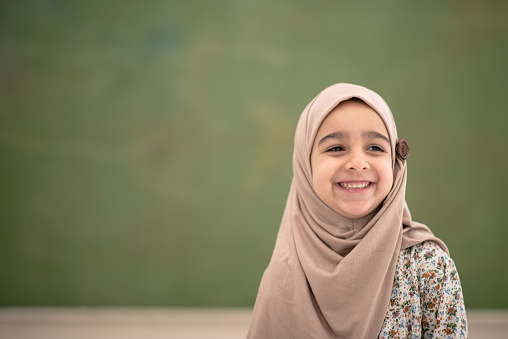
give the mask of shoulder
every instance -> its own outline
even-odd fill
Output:
[[[448,263],[453,263],[451,258],[446,251],[445,251],[434,242],[432,241],[425,241],[409,248],[412,259],[417,262],[421,266],[433,266],[440,267]]]
[[[467,338],[467,321],[465,311],[463,295],[459,277],[457,270],[453,261],[449,255],[435,243],[431,241],[426,241],[421,244],[415,245],[411,250],[412,254],[414,255],[418,281],[422,314],[422,328],[425,338],[429,337],[450,338]]]
[[[391,307],[399,305],[400,313],[410,317],[414,336],[425,338],[467,338],[467,323],[461,285],[455,265],[448,253],[432,241],[426,241],[400,251],[390,303]],[[392,311],[385,319],[385,325],[393,321]]]
[[[419,279],[427,285],[435,283],[450,283],[458,280],[458,276],[455,264],[449,254],[440,247],[434,241],[425,241],[425,242],[415,245],[410,248],[410,254]]]

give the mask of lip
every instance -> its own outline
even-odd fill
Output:
[[[338,189],[345,192],[354,193],[362,193],[372,188],[375,183],[371,181],[367,180],[353,180],[355,181],[347,180],[349,181],[344,181],[336,182],[335,185]],[[340,185],[341,183],[356,184],[361,184],[365,183],[368,182],[367,186],[363,188],[346,188]]]

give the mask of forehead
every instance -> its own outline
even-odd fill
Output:
[[[385,134],[388,138],[388,132],[382,119],[376,111],[360,99],[351,99],[342,102],[333,109],[323,120],[318,130],[316,137],[325,133],[338,130],[345,131],[358,130],[360,131],[373,130]]]

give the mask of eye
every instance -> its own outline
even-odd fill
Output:
[[[342,146],[334,146],[328,149],[327,148],[327,152],[341,152],[345,150]]]
[[[368,146],[370,147],[366,150],[380,152],[384,152],[383,148],[379,147],[381,146],[374,145],[372,146]]]

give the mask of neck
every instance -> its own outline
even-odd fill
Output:
[[[343,223],[349,231],[350,230],[356,230],[358,231],[362,229],[369,223],[379,210],[380,208],[378,207],[372,212],[364,217],[352,219],[351,218],[347,218],[339,214],[343,219]]]

